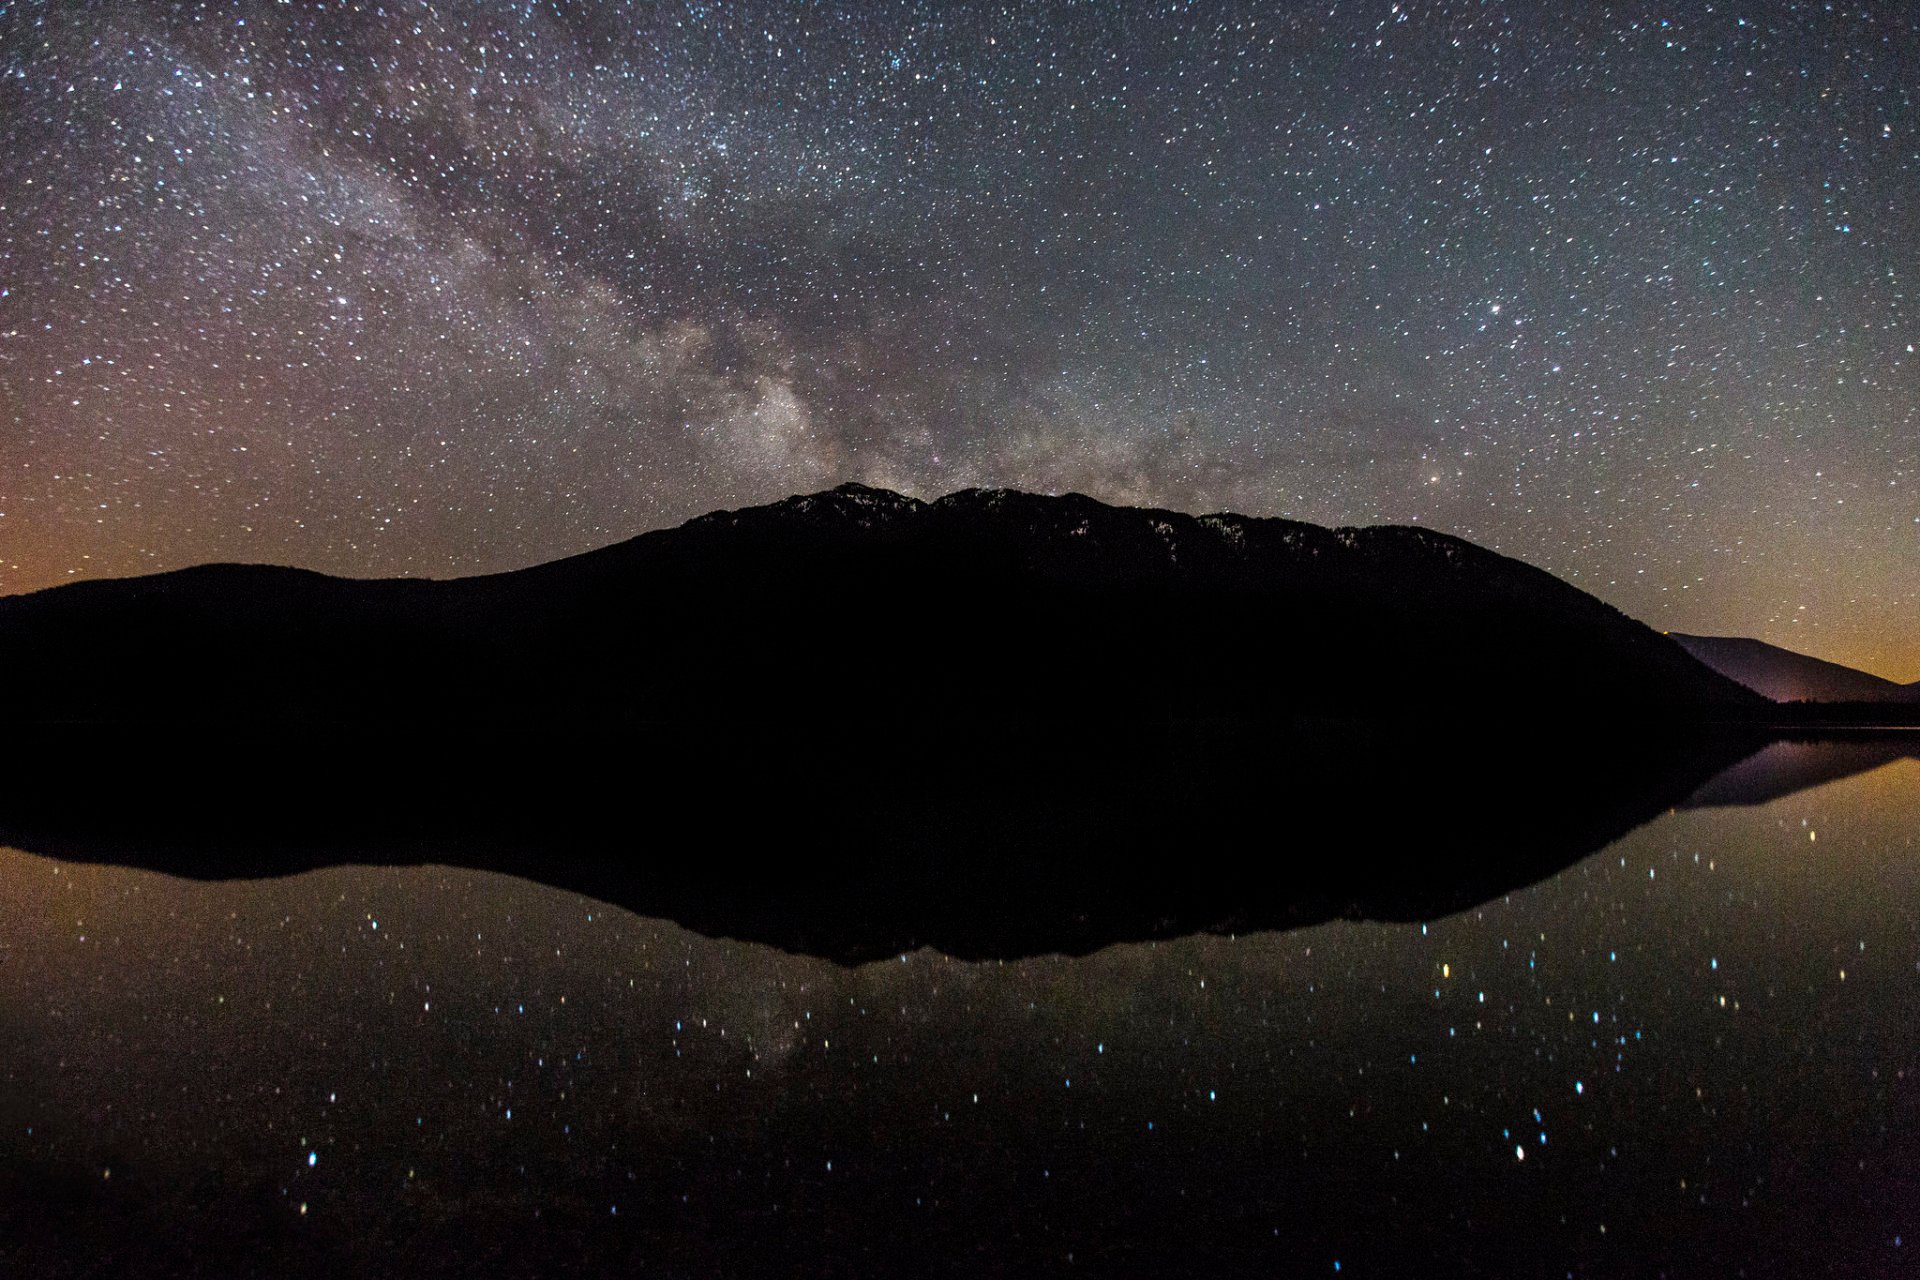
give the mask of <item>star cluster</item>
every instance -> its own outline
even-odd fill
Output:
[[[1906,291],[1920,271],[1920,142],[1911,86],[1920,33],[1901,6],[1864,4],[1272,3],[273,3],[0,3],[0,591],[223,559],[283,561],[341,573],[455,575],[549,560],[699,513],[855,479],[921,495],[989,484],[1336,523],[1428,523],[1541,565],[1659,627],[1751,634],[1906,680],[1920,677],[1920,417]]]

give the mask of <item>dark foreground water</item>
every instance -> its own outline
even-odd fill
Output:
[[[1291,933],[1114,946],[1087,957],[968,964],[923,951],[855,968],[708,937],[504,876],[434,868],[326,869],[283,880],[206,883],[0,851],[0,1275],[998,1275],[1902,1275],[1920,1266],[1920,764],[1909,760],[1763,804],[1670,813],[1539,886],[1429,925],[1331,924]]]

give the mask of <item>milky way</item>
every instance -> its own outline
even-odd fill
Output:
[[[1556,572],[1658,627],[1753,634],[1902,679],[1920,678],[1920,413],[1906,291],[1920,274],[1920,142],[1912,90],[1920,33],[1903,5],[1444,3],[954,5],[950,4],[0,3],[0,592],[219,559],[283,561],[341,573],[455,575],[539,562],[723,507],[857,479],[926,496],[988,484],[1339,523],[1405,522],[1442,527]]]

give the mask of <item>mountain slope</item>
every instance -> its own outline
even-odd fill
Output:
[[[587,554],[513,573],[448,581],[355,581],[262,566],[211,566],[137,579],[79,584],[0,601],[0,664],[17,675],[9,706],[16,720],[380,721],[385,720],[702,720],[868,721],[879,735],[899,721],[1253,719],[1295,715],[1660,718],[1743,715],[1764,704],[1662,636],[1546,573],[1452,537],[1416,528],[1326,529],[1290,521],[1111,507],[1085,497],[970,489],[930,503],[851,485],[757,508],[717,513]]]
[[[1668,632],[1669,637],[1710,668],[1777,702],[1920,703],[1920,683],[1903,685],[1861,671],[1748,638],[1699,636]]]

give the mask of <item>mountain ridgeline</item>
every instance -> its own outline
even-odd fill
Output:
[[[187,721],[239,723],[781,721],[794,717],[881,734],[900,722],[1177,719],[1250,721],[1299,716],[1642,720],[1742,718],[1766,701],[1699,662],[1678,644],[1547,573],[1450,536],[1412,527],[1330,529],[1284,520],[1113,507],[1083,496],[969,489],[929,503],[853,484],[830,491],[703,517],[596,551],[521,571],[455,580],[351,580],[268,566],[214,565],[133,579],[79,583],[0,601],[0,659],[13,677],[9,708],[16,721]]]
[[[1872,674],[1748,638],[1699,636],[1668,632],[1669,636],[1707,666],[1778,703],[1805,702],[1836,704],[1891,704],[1920,705],[1920,682],[1900,684]]]

